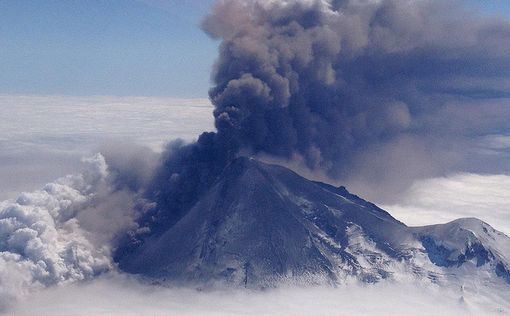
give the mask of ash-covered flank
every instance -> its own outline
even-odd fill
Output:
[[[238,158],[228,165],[214,183],[175,223],[169,222],[167,227],[158,227],[157,233],[150,233],[150,227],[132,238],[131,243],[118,251],[117,257],[121,270],[172,283],[204,285],[219,283],[257,288],[276,285],[287,281],[310,284],[342,282],[351,277],[370,283],[388,278],[397,279],[404,277],[427,278],[439,283],[454,275],[456,279],[486,273],[509,280],[509,267],[510,239],[479,220],[465,219],[446,224],[417,228],[408,227],[380,208],[349,193],[346,189],[308,180],[283,167],[265,164],[249,158]]]

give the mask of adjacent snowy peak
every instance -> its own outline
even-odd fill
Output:
[[[414,228],[415,233],[422,243],[427,253],[430,260],[437,266],[450,268],[459,268],[465,265],[471,264],[477,267],[488,267],[501,277],[510,283],[510,238],[494,229],[490,225],[474,218],[466,218],[456,220],[446,224]]]
[[[440,281],[453,276],[461,279],[462,273],[455,270],[471,263],[510,281],[508,259],[510,239],[479,220],[460,220],[448,224],[417,228],[408,227],[380,208],[351,194],[344,187],[336,188],[326,184],[310,181],[283,167],[265,164],[248,158],[239,158],[231,163],[213,185],[184,215],[179,221],[157,234],[142,235],[132,244],[118,252],[117,258],[121,269],[161,280],[197,284],[221,282],[250,287],[274,286],[283,280],[298,282],[342,282],[345,278],[354,277],[365,282],[375,282],[381,279],[417,277]],[[149,227],[141,231],[149,231]]]

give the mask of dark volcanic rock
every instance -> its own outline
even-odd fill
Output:
[[[311,282],[338,282],[350,275],[366,282],[374,282],[404,271],[418,275],[427,275],[439,269],[473,263],[504,277],[508,270],[507,259],[501,254],[510,244],[509,239],[478,220],[455,221],[449,224],[417,228],[409,228],[375,205],[349,193],[346,189],[310,181],[283,167],[264,164],[249,158],[238,158],[228,166],[214,184],[180,220],[159,234],[142,236],[137,244],[122,249],[116,254],[121,270],[161,280],[179,283],[206,284],[220,282],[250,287],[272,286],[283,280]]]

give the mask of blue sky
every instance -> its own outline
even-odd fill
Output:
[[[475,8],[493,14],[505,15],[506,16],[510,15],[510,1],[506,0],[463,0]]]
[[[0,94],[35,95],[92,95],[205,97],[210,84],[210,71],[216,55],[217,43],[209,39],[199,28],[200,19],[205,15],[213,0],[18,0],[0,0]],[[466,0],[475,7],[486,12],[507,14],[510,10],[510,0]]]
[[[217,44],[208,38],[199,28],[200,19],[207,11],[213,0],[148,0],[144,1],[122,0],[99,1],[95,0],[0,0],[0,94],[54,94],[77,95],[133,95],[187,97],[205,97],[209,86],[210,69],[215,57]]]

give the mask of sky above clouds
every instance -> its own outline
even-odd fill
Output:
[[[212,0],[191,1],[171,0],[154,0],[72,1],[54,0],[45,1],[29,0],[25,1],[5,0],[0,2],[0,94],[11,94],[117,95],[191,97],[206,97],[209,85],[210,69],[215,57],[216,44],[199,29],[200,17],[207,12]]]
[[[217,53],[217,43],[206,36],[199,28],[200,21],[207,12],[214,0],[154,0],[72,1],[56,0],[43,1],[31,0],[22,1],[4,0],[0,2],[0,94],[37,95],[57,94],[62,95],[109,95],[132,96],[205,97],[210,86],[210,71]],[[510,4],[503,0],[467,0],[473,9],[493,14],[510,15]]]
[[[501,15],[506,15],[510,14],[510,2],[503,0],[467,0],[466,3],[471,6],[476,10],[482,10],[490,14]]]

